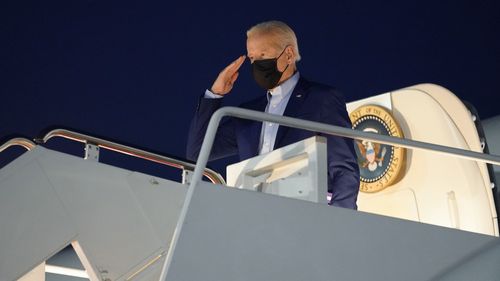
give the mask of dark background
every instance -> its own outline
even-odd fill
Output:
[[[0,1],[0,143],[14,136],[37,137],[51,128],[66,128],[167,155],[184,158],[187,128],[198,98],[212,83],[220,70],[240,55],[245,54],[245,32],[251,25],[265,20],[276,19],[286,21],[297,33],[302,60],[298,66],[302,76],[335,86],[351,101],[424,82],[436,83],[447,88],[476,107],[482,120],[497,115],[500,111],[494,101],[498,98],[497,84],[500,78],[500,1],[317,1],[283,2],[278,1],[246,2],[132,1],[66,1]],[[178,177],[179,172],[112,153],[102,152],[103,162],[149,173]],[[234,105],[263,93],[253,82],[247,61],[244,65],[232,94],[226,98],[227,105]],[[52,140],[45,146],[82,156],[83,145],[64,140]],[[11,148],[0,155],[0,167],[23,152],[22,148]],[[210,164],[220,172],[224,172],[223,166],[234,158]]]

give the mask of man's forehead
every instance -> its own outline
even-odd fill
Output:
[[[247,50],[248,54],[258,54],[262,53],[266,54],[270,53],[274,53],[277,51],[275,45],[273,38],[265,37],[259,37],[255,38],[249,38],[247,41]]]
[[[248,53],[264,53],[273,52],[274,50],[275,49],[268,45],[257,45],[255,46],[247,46],[247,49]]]

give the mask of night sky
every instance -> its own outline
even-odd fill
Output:
[[[297,67],[304,77],[335,86],[351,101],[424,82],[440,84],[476,107],[482,120],[500,114],[497,104],[499,93],[497,86],[500,80],[500,1],[313,1],[291,2],[277,1],[247,2],[131,1],[66,1],[0,1],[0,143],[16,135],[32,138],[42,135],[51,128],[65,128],[166,155],[183,159],[189,123],[198,98],[212,83],[221,69],[240,55],[246,54],[245,42],[247,29],[257,22],[274,19],[286,21],[296,32],[302,57]],[[143,161],[133,161],[127,156],[103,152],[100,159],[106,163],[157,175],[178,177],[179,172]],[[227,105],[235,105],[264,93],[253,81],[250,72],[250,64],[246,61],[231,95],[226,98]],[[83,145],[66,140],[51,140],[45,147],[82,156]],[[20,148],[11,148],[0,155],[0,167],[24,151]],[[237,159],[232,158],[208,164],[223,173],[224,165]]]

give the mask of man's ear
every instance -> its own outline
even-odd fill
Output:
[[[287,56],[287,59],[288,63],[292,63],[296,60],[294,60],[295,56],[294,50],[292,46],[291,47],[290,45],[286,47],[286,51],[285,52]]]

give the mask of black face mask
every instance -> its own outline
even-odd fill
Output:
[[[272,59],[268,59],[256,60],[252,63],[253,73],[254,78],[258,85],[266,90],[272,89],[276,87],[282,75],[289,65],[287,65],[283,72],[280,72],[277,67],[277,60],[279,59],[286,49],[286,46],[285,48],[278,57]]]

